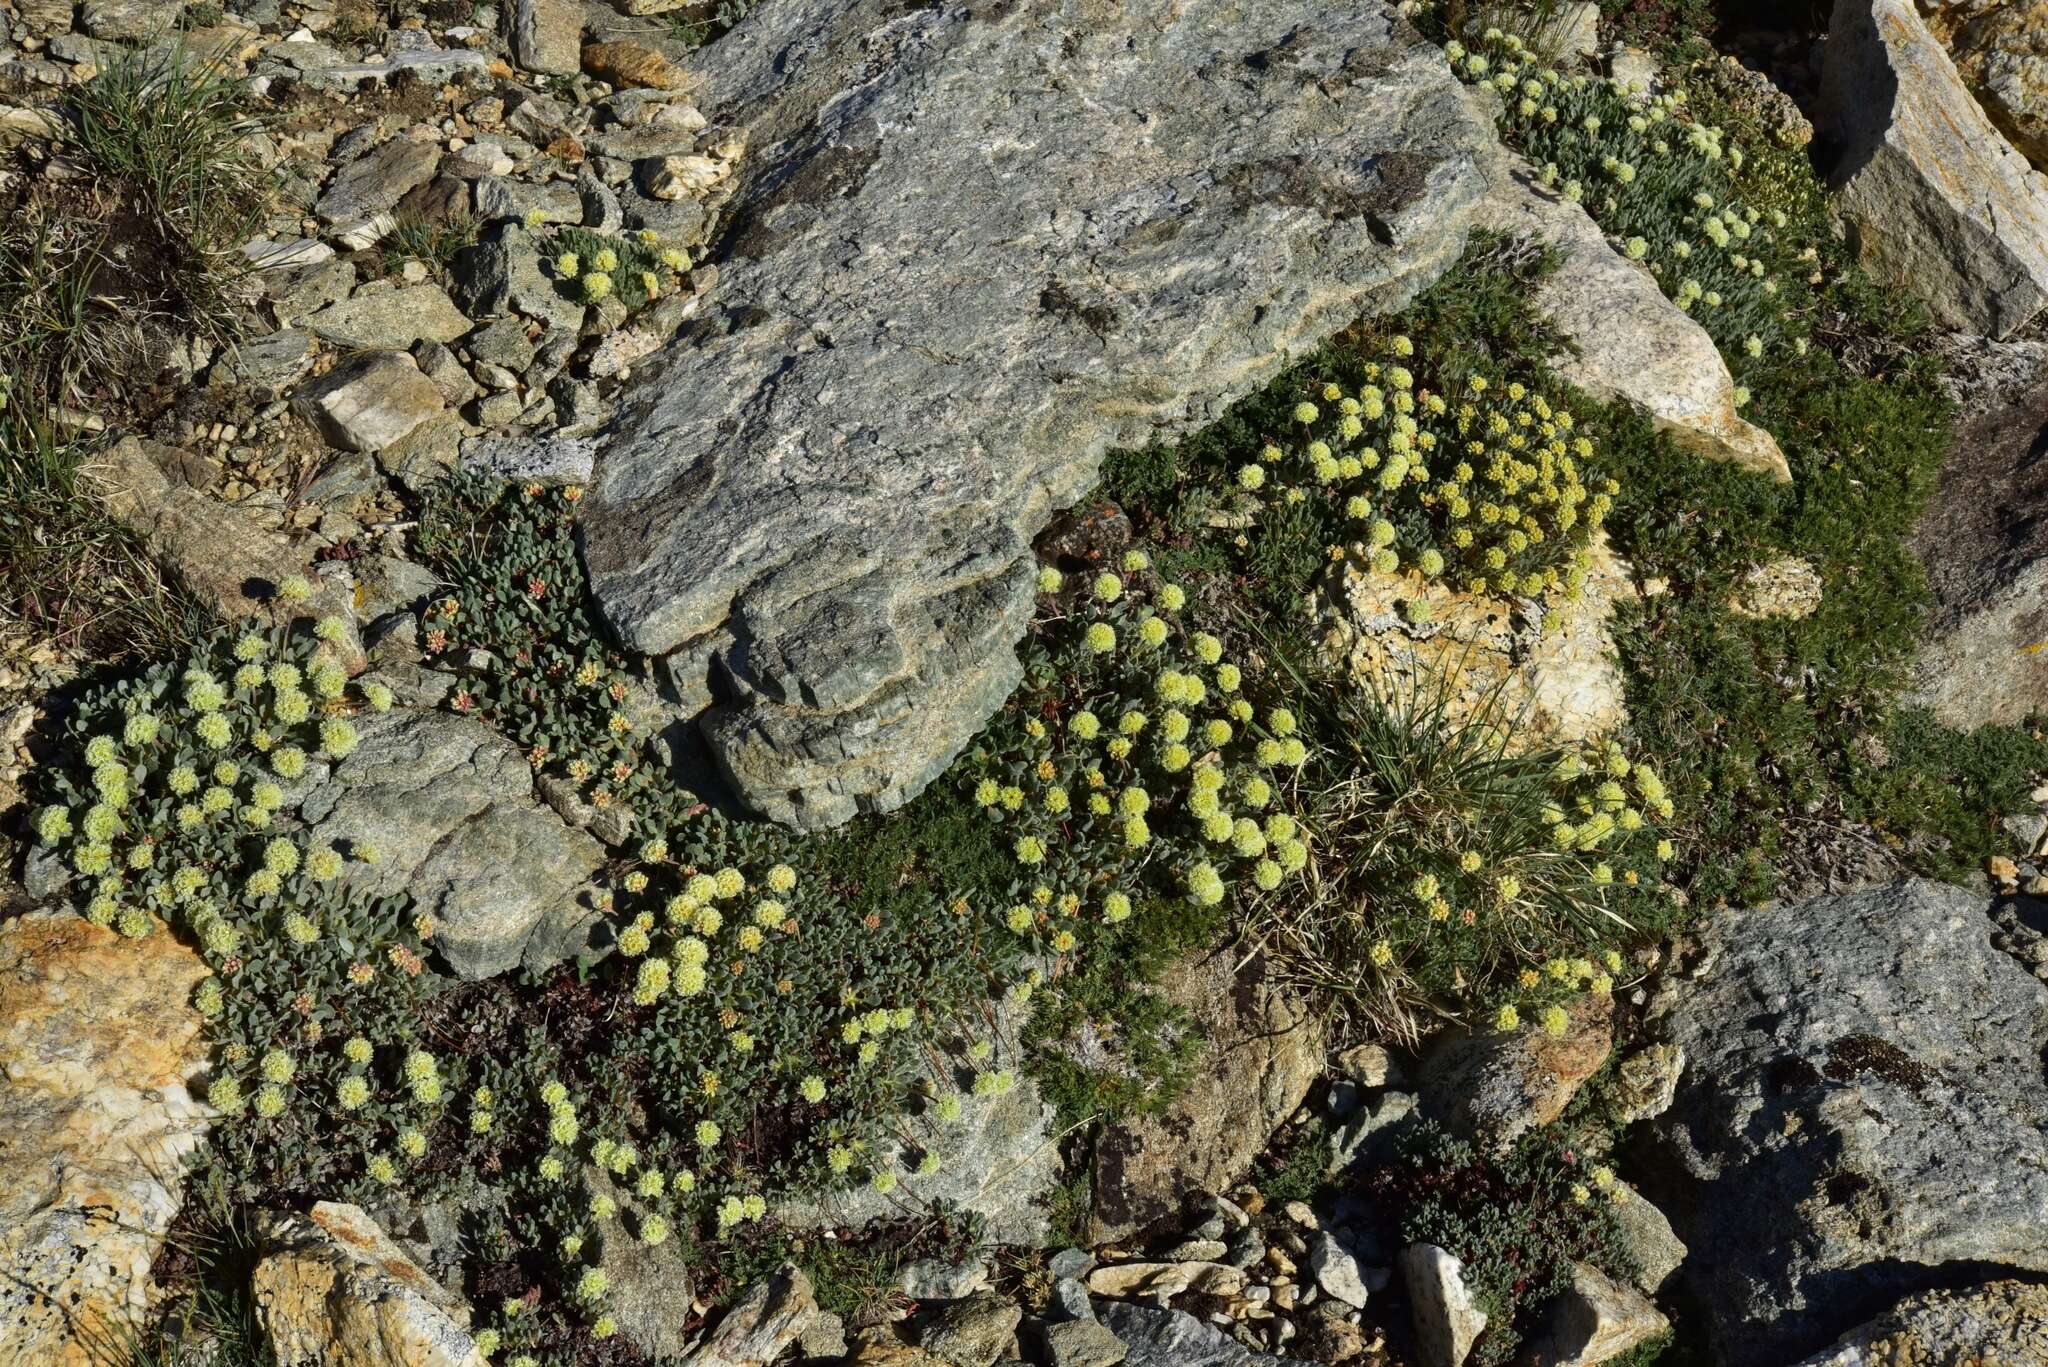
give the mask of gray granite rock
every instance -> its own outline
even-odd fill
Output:
[[[1827,38],[1822,83],[1822,129],[1841,149],[1829,183],[1859,254],[1877,275],[1923,298],[1937,319],[1953,328],[2004,338],[2048,303],[2048,182],[2015,151],[1981,108],[1945,50],[1933,39],[1910,0],[1836,0]]]
[[[1993,945],[1985,898],[1947,885],[1917,881],[1756,911],[1722,911],[1702,931],[1711,970],[1678,995],[1664,1028],[1690,1059],[1672,1110],[1654,1124],[1666,1161],[1688,1177],[1658,1202],[1694,1253],[1683,1274],[1704,1300],[1724,1361],[1780,1361],[1809,1352],[1905,1293],[1939,1282],[1942,1267],[1987,1266],[2048,1273],[2048,1088],[2041,1063],[2048,1045],[2048,989]]]
[[[381,856],[376,866],[351,863],[351,877],[376,896],[407,892],[440,923],[432,943],[457,974],[474,979],[518,966],[543,968],[581,949],[595,913],[579,896],[604,856],[596,840],[570,828],[534,797],[531,768],[515,746],[485,723],[445,712],[396,710],[359,719],[362,741],[305,799],[302,812],[319,841],[375,844]]]
[[[586,553],[598,606],[628,645],[651,655],[692,648],[720,688],[705,736],[744,799],[777,819],[818,827],[900,804],[931,780],[1016,682],[1012,645],[1028,625],[1032,536],[1094,484],[1104,451],[1193,429],[1364,311],[1397,307],[1455,258],[1498,151],[1440,57],[1380,0],[1334,10],[1302,0],[1256,0],[1218,9],[1147,0],[905,8],[888,0],[777,0],[722,39],[698,102],[749,133],[715,298],[721,311],[636,372],[585,508]]]
[[[1302,1367],[1296,1360],[1248,1349],[1216,1328],[1182,1312],[1125,1302],[1109,1302],[1101,1308],[1100,1319],[1126,1346],[1125,1367]]]
[[[581,0],[507,0],[504,12],[513,59],[522,69],[557,76],[573,76],[579,73],[583,22]]]
[[[1795,1367],[1889,1367],[1902,1363],[1991,1367],[2048,1362],[2048,1287],[2004,1279],[1962,1291],[1943,1290],[1913,1296],[1847,1334],[1832,1347],[1801,1361]]]
[[[866,1184],[780,1204],[775,1216],[787,1226],[861,1226],[901,1216],[906,1203],[921,1209],[942,1201],[981,1216],[984,1236],[990,1243],[1038,1246],[1047,1236],[1047,1215],[1043,1201],[1061,1174],[1060,1153],[1050,1130],[1055,1115],[1030,1077],[1019,1074],[1009,1092],[987,1097],[971,1095],[974,1068],[957,1055],[947,1061],[952,1083],[962,1094],[962,1115],[949,1125],[927,1109],[904,1117],[897,1127],[900,1137],[882,1143],[876,1165],[899,1170],[899,1191],[885,1196]],[[997,1058],[1017,1058],[1021,1023],[1009,1007],[995,1009]],[[940,1167],[931,1175],[912,1174],[916,1153],[938,1154]]]
[[[1408,1292],[1418,1351],[1418,1367],[1462,1367],[1489,1320],[1464,1282],[1462,1261],[1433,1244],[1414,1244],[1404,1248],[1397,1259]]]
[[[473,318],[514,312],[572,333],[580,326],[585,311],[582,302],[565,297],[541,267],[537,238],[516,222],[502,223],[477,243],[460,251],[452,264],[452,283],[455,298]]]
[[[341,231],[391,211],[408,192],[432,178],[441,156],[441,147],[432,140],[394,137],[338,169],[317,200],[314,210],[322,223]]]

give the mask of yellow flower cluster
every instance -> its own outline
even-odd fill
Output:
[[[1543,596],[1578,594],[1588,571],[1587,541],[1609,513],[1618,486],[1588,469],[1595,450],[1570,413],[1516,382],[1498,384],[1474,373],[1449,396],[1418,388],[1415,374],[1399,361],[1413,354],[1413,343],[1397,336],[1388,362],[1367,365],[1364,383],[1354,391],[1326,382],[1292,411],[1298,430],[1286,447],[1271,443],[1237,473],[1238,487],[1263,505],[1284,504],[1315,497],[1337,504],[1356,531],[1355,547],[1375,573],[1413,571],[1474,594]]]
[[[1131,552],[1118,572],[1096,575],[1077,604],[1066,604],[1062,576],[1048,568],[1039,581],[1047,602],[1046,631],[1059,663],[1027,684],[983,754],[971,797],[1005,831],[1011,851],[1033,884],[1005,918],[1013,932],[1039,938],[1057,954],[1077,949],[1085,922],[1120,923],[1141,899],[1181,900],[1203,907],[1221,904],[1238,878],[1270,891],[1307,864],[1307,833],[1282,807],[1287,776],[1309,757],[1294,714],[1284,706],[1259,706],[1247,697],[1247,667],[1227,658],[1221,640],[1180,620],[1187,596],[1175,585],[1157,583],[1144,552]]]

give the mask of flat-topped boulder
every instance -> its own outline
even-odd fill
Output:
[[[1362,313],[1398,308],[1456,258],[1497,156],[1491,130],[1465,104],[1442,56],[1379,0],[1335,11],[1303,0],[1034,0],[907,7],[885,0],[784,0],[722,39],[698,101],[717,123],[747,129],[750,155],[719,243],[718,309],[637,372],[598,459],[583,522],[596,603],[627,645],[667,660],[678,696],[715,698],[701,726],[743,799],[775,818],[815,827],[902,803],[938,772],[1015,684],[1014,647],[1032,611],[1032,537],[1094,484],[1105,451],[1194,429]]]

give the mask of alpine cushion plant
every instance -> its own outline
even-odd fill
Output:
[[[1808,342],[1803,321],[1819,259],[1817,246],[1792,241],[1786,212],[1748,203],[1737,180],[1746,156],[1719,128],[1689,119],[1682,89],[1651,96],[1604,78],[1563,74],[1540,63],[1514,35],[1489,28],[1470,49],[1453,40],[1444,47],[1458,75],[1468,83],[1486,86],[1498,96],[1501,135],[1536,167],[1544,181],[1583,206],[1626,256],[1647,266],[1667,296],[1698,320],[1722,351],[1738,381],[1751,383],[1791,354],[1804,355]]]
[[[1058,956],[1074,952],[1092,923],[1120,924],[1139,901],[1163,899],[1217,907],[1239,885],[1271,891],[1301,871],[1308,859],[1308,834],[1286,809],[1286,788],[1309,753],[1290,708],[1253,701],[1269,691],[1259,669],[1226,659],[1221,640],[1184,623],[1185,591],[1157,579],[1144,552],[1129,553],[1119,574],[1106,571],[1072,588],[1055,568],[1041,571],[1041,626],[1026,651],[1027,678],[1018,698],[990,730],[964,769],[972,801],[999,827],[1016,863],[1015,899],[1005,915],[1010,930]]]
[[[1353,392],[1332,381],[1319,387],[1320,403],[1304,399],[1293,409],[1294,439],[1268,443],[1235,474],[1237,486],[1263,509],[1281,510],[1313,498],[1333,505],[1364,548],[1368,568],[1383,575],[1409,570],[1475,594],[1577,595],[1591,563],[1587,545],[1611,508],[1618,484],[1592,474],[1593,443],[1577,429],[1573,415],[1516,381],[1501,383],[1470,372],[1453,395],[1420,390],[1407,361],[1416,354],[1410,338],[1395,335],[1388,360],[1364,364],[1364,383]]]
[[[359,740],[351,712],[390,707],[391,691],[376,682],[354,689],[329,644],[344,639],[341,622],[322,619],[308,633],[287,627],[217,632],[179,664],[160,665],[87,694],[68,719],[65,759],[48,770],[50,799],[33,820],[43,859],[57,861],[74,881],[80,908],[93,921],[139,937],[160,917],[201,937],[232,938],[239,910],[277,905],[294,888],[333,881],[342,871],[345,853],[326,847],[305,847],[291,831],[287,797],[316,767],[350,754]],[[311,591],[301,579],[283,586],[286,601],[304,601]]]

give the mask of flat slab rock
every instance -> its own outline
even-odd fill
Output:
[[[701,726],[741,796],[769,816],[812,828],[901,804],[934,776],[1009,692],[1020,674],[1012,650],[1032,611],[1031,537],[1095,483],[1104,451],[1194,429],[1363,312],[1397,308],[1455,259],[1499,152],[1438,53],[1378,0],[1335,10],[1303,0],[1044,0],[909,7],[887,0],[778,0],[724,39],[699,102],[718,122],[748,129],[750,154],[722,248],[716,315],[638,369],[584,504],[585,551],[597,604],[627,644],[671,660],[682,696],[711,682],[719,699]]]
[[[190,1000],[207,967],[165,929],[132,941],[69,914],[31,914],[0,924],[0,1146],[0,1361],[55,1367],[98,1367],[107,1345],[122,1343],[145,1326],[156,1293],[150,1270],[183,1196],[184,1167],[205,1141],[210,1115],[186,1090],[207,1059],[202,1019]]]
[[[1681,1273],[1704,1299],[1722,1361],[1783,1362],[1813,1351],[1906,1293],[1947,1281],[1970,1267],[2048,1273],[2048,1088],[2041,1063],[2048,1045],[2048,989],[1992,944],[1985,898],[1944,884],[1916,881],[1761,910],[1719,912],[1702,933],[1713,966],[1677,994],[1666,1028],[1689,1056],[1674,1106],[1655,1126],[1665,1157],[1690,1178],[1658,1201],[1695,1254]]]

